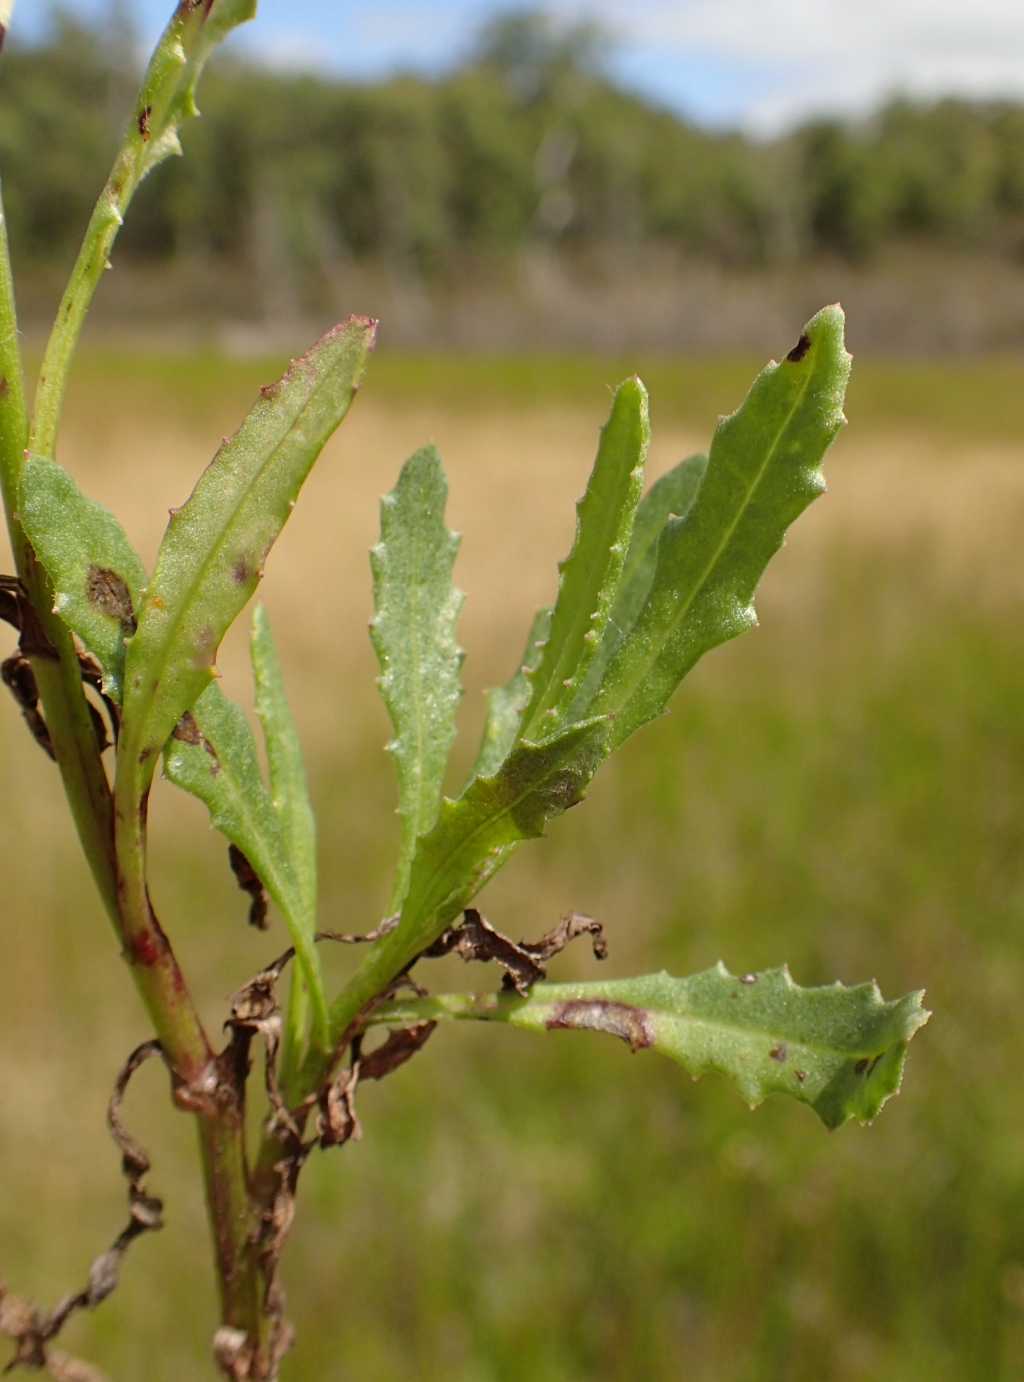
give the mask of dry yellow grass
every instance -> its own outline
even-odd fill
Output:
[[[298,712],[322,737],[336,719],[337,689],[374,673],[365,627],[372,608],[367,551],[377,536],[377,498],[392,486],[403,459],[428,439],[439,446],[450,483],[448,522],[463,535],[454,578],[468,596],[459,629],[469,654],[464,677],[472,691],[509,675],[533,610],[553,596],[557,561],[571,545],[575,500],[582,492],[594,453],[600,419],[578,408],[547,404],[464,413],[450,407],[383,408],[368,389],[320,460],[269,563],[263,590],[284,655],[296,670],[291,679]],[[759,598],[762,619],[798,608],[814,588],[815,565],[837,549],[932,552],[932,578],[956,584],[971,578],[993,596],[1016,596],[1024,587],[1024,548],[1017,539],[1024,517],[1024,446],[877,431],[867,436],[844,433],[825,461],[829,493],[800,520],[784,553],[772,565]],[[226,404],[200,424],[114,396],[71,399],[59,457],[86,491],[116,511],[150,569],[171,507],[182,502],[217,445],[217,423],[228,429],[238,420]],[[706,447],[710,437],[678,425],[655,431],[647,467],[648,484],[686,454]],[[243,618],[229,637],[220,663],[228,690],[247,700]],[[11,565],[5,539],[1,539],[0,564]],[[117,402],[121,414],[113,420],[103,406]]]
[[[828,907],[811,895],[803,914],[824,918],[813,940],[775,931],[765,941],[751,921],[724,921],[770,890],[785,857],[787,810],[796,821],[818,760],[840,775],[819,745],[794,761],[790,796],[782,792],[769,828],[777,832],[748,862],[742,852],[761,798],[789,770],[768,754],[748,783],[742,776],[754,734],[726,761],[701,757],[729,748],[712,708],[717,694],[744,708],[762,698],[785,723],[789,705],[834,686],[814,669],[820,656],[850,660],[829,632],[835,602],[844,598],[853,635],[892,641],[933,615],[940,622],[969,589],[980,620],[1024,601],[1024,444],[935,437],[913,429],[852,429],[840,439],[826,463],[829,491],[790,533],[789,544],[772,565],[757,602],[763,628],[696,674],[686,706],[699,705],[687,768],[705,795],[683,810],[667,804],[659,766],[636,754],[637,787],[608,770],[584,813],[571,813],[555,882],[543,855],[523,853],[489,899],[517,926],[522,915],[549,917],[558,906],[597,905],[612,924],[615,966],[669,962],[660,935],[675,924],[682,939],[670,943],[701,964],[721,953],[734,964],[823,955],[828,975],[937,985],[936,1006],[949,1013],[951,983],[929,951],[936,933],[953,955],[952,970],[978,974],[979,1007],[1013,1000],[985,987],[991,974],[1016,974],[999,944],[983,965],[956,958],[968,944],[929,890],[927,878],[908,905],[904,940],[887,921],[858,929],[844,923],[852,896],[859,907],[860,848],[870,851],[873,830],[896,841],[884,865],[915,857],[896,805],[870,797],[861,818],[852,810],[853,858],[846,858],[825,829],[807,870],[828,884]],[[368,548],[377,537],[377,500],[394,483],[401,461],[426,440],[437,441],[451,484],[449,522],[464,534],[456,581],[469,595],[459,633],[468,651],[459,753],[469,754],[481,711],[480,688],[505,678],[514,666],[532,609],[550,598],[573,528],[573,500],[582,492],[602,419],[576,406],[543,403],[465,410],[421,403],[387,408],[373,399],[372,381],[317,468],[268,566],[265,591],[322,808],[325,920],[354,929],[370,921],[384,873],[375,839],[392,806],[388,768],[381,749],[388,730],[372,685],[376,670],[365,628],[371,606]],[[12,706],[0,703],[0,793],[4,812],[0,926],[0,1268],[48,1302],[77,1284],[91,1253],[113,1235],[124,1213],[115,1160],[102,1126],[102,1108],[113,1072],[129,1047],[147,1033],[108,933],[89,895],[54,775],[21,729]],[[617,1187],[618,1162],[605,1167],[606,1156],[641,1156],[633,1144],[617,1142],[600,1088],[580,1118],[608,1118],[591,1152],[573,1145],[573,1176],[564,1172],[563,1145],[544,1140],[558,1122],[561,1094],[524,1118],[533,1131],[516,1142],[521,1110],[503,1113],[480,1068],[457,1054],[480,1034],[444,1036],[416,1067],[447,1119],[417,1171],[413,1083],[367,1094],[367,1144],[347,1150],[342,1164],[317,1161],[310,1169],[310,1210],[301,1215],[292,1261],[319,1274],[306,1283],[305,1348],[290,1375],[386,1382],[396,1374],[416,1381],[529,1376],[510,1362],[444,1363],[449,1343],[437,1342],[425,1323],[421,1352],[398,1309],[396,1322],[374,1296],[371,1255],[385,1251],[404,1223],[395,1204],[422,1205],[424,1241],[446,1250],[464,1211],[436,1206],[448,1193],[485,1225],[496,1177],[507,1209],[467,1277],[509,1265],[496,1319],[520,1298],[509,1235],[526,1250],[542,1239],[551,1204],[590,1245],[577,1264],[581,1273],[605,1242],[619,1255],[639,1236],[648,1204],[638,1189],[621,1226],[607,1203],[599,1224],[602,1176]],[[690,1151],[696,1203],[721,1204],[737,1234],[759,1213],[743,1198],[756,1179],[757,1203],[781,1207],[763,1226],[766,1244],[798,1231],[786,1219],[812,1159],[821,1204],[807,1231],[806,1280],[820,1270],[828,1329],[862,1343],[867,1362],[793,1368],[786,1382],[882,1376],[947,1377],[902,1371],[829,1276],[842,1253],[812,1257],[822,1227],[848,1192],[855,1213],[883,1215],[882,1169],[923,1166],[923,1145],[960,1166],[957,1130],[911,1121],[925,1118],[913,1084],[904,1098],[863,1141],[859,1135],[815,1142],[817,1131],[768,1109],[752,1134],[729,1123],[729,1099],[696,1091],[708,1127],[727,1127],[722,1154]],[[199,1191],[186,1123],[169,1108],[157,1070],[146,1072],[130,1115],[157,1153],[155,1185],[173,1204],[164,1236],[139,1246],[122,1289],[101,1313],[77,1327],[70,1345],[100,1358],[115,1377],[152,1382],[212,1377],[205,1350],[214,1319]],[[170,506],[180,504],[224,431],[237,424],[246,398],[236,388],[182,417],[158,388],[120,398],[114,386],[72,393],[60,458],[86,490],[118,513],[151,567]],[[198,805],[160,785],[154,818],[157,901],[212,1025],[223,1015],[223,999],[250,972],[256,949],[225,866],[222,843],[208,832]],[[317,1341],[333,1334],[339,1281],[359,1291],[347,1260],[368,1273],[355,1315],[366,1339],[317,1369]],[[648,470],[652,479],[709,438],[678,423],[656,430]],[[657,1149],[677,1110],[676,1071],[651,1076],[652,1125],[645,1145]],[[439,1308],[438,1338],[493,1317],[452,1287]],[[226,690],[248,704],[244,621],[230,635],[222,659]],[[729,1328],[707,1327],[707,1375],[732,1379],[737,1361]],[[849,615],[874,565],[889,584],[881,625]],[[935,1024],[937,1050],[981,1050],[974,1029],[979,1025],[968,1000],[957,1015],[969,1035],[959,1048],[953,1021]],[[547,1377],[625,1378],[637,1373],[574,1364]],[[796,683],[807,668],[806,689],[770,681],[783,648]],[[624,815],[649,812],[652,846],[623,826]],[[736,1329],[752,1318],[750,1281],[737,1285]],[[443,1093],[451,1082],[445,1056],[470,1092],[465,1107]],[[650,1214],[670,1201],[652,1161]],[[527,1225],[516,1218],[526,1202],[509,1188],[534,1175]],[[668,1355],[648,1358],[649,1375],[679,1377]],[[336,863],[337,813],[356,838]],[[581,1067],[553,1066],[568,1100]],[[939,1082],[916,1048],[910,1078]],[[925,709],[942,727],[951,712],[939,695]],[[775,1278],[769,1252],[757,1272],[759,1290]],[[367,1234],[364,1258],[340,1220]],[[474,1165],[451,1185],[438,1168]],[[717,923],[694,941],[695,914]],[[635,1307],[616,1294],[609,1319]],[[671,863],[687,855],[686,890]],[[646,1294],[661,1301],[662,1278],[652,1276]],[[894,571],[906,577],[909,603],[893,585]],[[784,877],[793,897],[802,874],[795,868]],[[666,1318],[692,1307],[672,1296]],[[805,1344],[818,1326],[796,1320]],[[655,1256],[662,1238],[648,1225]]]

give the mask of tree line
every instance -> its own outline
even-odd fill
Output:
[[[234,60],[215,65],[202,84],[203,118],[185,128],[188,158],[163,165],[144,187],[118,247],[119,255],[145,261],[224,259],[258,268],[265,257],[283,254],[299,274],[371,259],[428,279],[500,272],[522,247],[539,241],[586,259],[622,255],[650,245],[728,265],[755,265],[826,255],[866,262],[897,242],[921,243],[1008,256],[1024,255],[1024,106],[951,100],[925,105],[895,100],[867,122],[816,120],[770,143],[705,129],[616,87],[602,65],[600,36],[585,27],[561,29],[541,15],[525,13],[501,18],[484,30],[470,58],[440,80],[402,74],[369,84],[274,72]],[[13,250],[23,263],[62,264],[71,257],[130,107],[137,73],[134,45],[116,25],[93,30],[57,13],[45,42],[6,51],[0,76],[0,165]]]

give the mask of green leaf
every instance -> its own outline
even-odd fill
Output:
[[[66,470],[47,458],[33,455],[24,462],[19,483],[19,515],[36,555],[46,571],[54,590],[54,611],[76,633],[103,668],[103,690],[114,702],[121,703],[126,652],[125,640],[136,631],[135,611],[139,608],[146,584],[146,573],[117,518],[101,504],[84,496]]]
[[[413,953],[430,943],[473,897],[521,841],[542,836],[546,822],[577,804],[604,754],[609,723],[603,718],[576,724],[538,745],[519,743],[494,778],[477,778],[460,798],[443,800],[435,827],[419,841],[396,939]]]
[[[560,565],[559,591],[551,615],[550,634],[536,668],[526,673],[532,695],[520,723],[520,737],[533,741],[546,737],[556,726],[576,694],[600,648],[630,540],[650,435],[646,389],[635,377],[618,386],[608,421],[602,430],[597,456],[584,496],[578,503],[576,535],[569,556]]]
[[[261,723],[266,748],[272,802],[280,827],[284,852],[301,898],[305,925],[311,936],[314,932],[317,902],[316,825],[308,795],[301,747],[285,694],[282,676],[265,606],[257,602],[253,615],[250,648],[255,686],[255,709]]]
[[[157,755],[183,713],[194,705],[214,676],[215,656],[224,633],[251,596],[261,578],[265,559],[288,517],[302,485],[322,447],[342,420],[360,383],[374,336],[374,323],[354,317],[325,336],[274,385],[265,389],[238,432],[224,443],[184,506],[171,518],[127,654],[122,741],[129,750],[126,771],[138,775],[135,791],[145,791]]]
[[[180,0],[152,56],[109,177],[96,204],[47,345],[34,402],[31,442],[34,451],[53,457],[62,402],[74,348],[94,292],[104,269],[110,266],[110,253],[132,198],[142,179],[168,155],[181,152],[178,131],[184,119],[197,113],[193,94],[208,56],[229,31],[255,15],[255,0]]]
[[[632,629],[649,593],[653,581],[659,536],[670,516],[685,518],[693,504],[707,467],[708,455],[701,453],[687,458],[659,479],[644,496],[637,509],[631,541],[627,552],[617,593],[605,630],[601,647],[568,713],[569,720],[583,718],[601,684],[605,669],[618,646]]]
[[[487,712],[480,750],[466,786],[477,777],[491,777],[496,773],[516,742],[521,715],[530,697],[528,674],[537,668],[550,632],[551,610],[543,609],[534,614],[520,666],[508,682],[487,692]]]
[[[464,657],[453,633],[464,595],[452,586],[451,574],[460,539],[443,523],[448,488],[436,447],[426,446],[404,463],[395,489],[381,500],[381,540],[371,551],[375,612],[369,632],[382,669],[378,684],[395,732],[387,747],[394,759],[399,785],[399,813],[402,823],[402,847],[393,887],[390,911],[396,911],[406,894],[417,838],[434,825],[440,804],[442,780],[455,731],[454,716],[460,695],[459,672]]]
[[[608,720],[602,717],[572,725],[538,745],[519,742],[493,778],[476,778],[457,800],[443,799],[436,826],[419,841],[398,925],[374,944],[361,966],[331,1006],[331,1040],[338,1042],[368,1001],[372,999],[445,929],[501,866],[522,840],[543,836],[546,822],[579,802],[591,777],[607,752]]]
[[[652,1047],[680,1062],[695,1078],[711,1070],[729,1077],[752,1108],[773,1093],[785,1093],[813,1108],[827,1128],[835,1129],[851,1117],[869,1123],[899,1086],[908,1042],[930,1015],[922,1006],[920,992],[885,1003],[876,984],[803,988],[793,982],[786,967],[736,978],[721,964],[689,978],[675,978],[664,972],[630,979],[570,984],[537,984],[527,999],[507,994],[449,995],[384,1005],[374,1011],[370,1021],[394,1026],[444,1018],[497,1021],[535,1031],[578,1029],[607,1032],[627,1042],[634,1051]]]
[[[612,748],[662,711],[681,679],[704,653],[754,624],[753,594],[767,563],[781,545],[788,526],[825,487],[819,468],[822,455],[844,421],[841,410],[851,361],[843,345],[843,313],[837,306],[823,309],[810,321],[797,346],[781,364],[771,363],[756,379],[739,410],[718,423],[705,476],[689,515],[668,520],[660,537],[653,586],[633,629],[613,657],[601,687],[600,710],[615,713]]]
[[[213,50],[233,28],[255,17],[257,0],[213,0],[212,4],[180,3],[155,50],[146,73],[126,139],[126,148],[137,153],[128,173],[137,182],[169,155],[182,153],[177,133],[183,121],[199,113],[195,104],[195,92],[203,67]]]
[[[260,771],[253,733],[243,710],[212,683],[181,722],[164,750],[164,769],[169,781],[200,799],[209,809],[211,824],[246,856],[285,920],[312,998],[315,1028],[323,1039],[327,1028],[326,1004],[318,954],[314,942],[315,918],[304,903],[298,877],[289,860],[285,832]]]

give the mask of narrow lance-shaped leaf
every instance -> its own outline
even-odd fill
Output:
[[[771,364],[759,377],[738,412],[720,423],[703,480],[686,519],[670,518],[662,529],[651,590],[631,632],[618,647],[584,720],[577,702],[558,707],[558,715],[572,715],[569,728],[556,734],[553,744],[539,737],[537,747],[554,749],[558,780],[572,786],[565,796],[541,792],[533,775],[543,762],[526,753],[539,707],[534,700],[518,725],[521,741],[492,778],[478,777],[455,803],[445,803],[431,836],[421,841],[399,927],[375,947],[331,1009],[332,1030],[343,1030],[367,999],[440,931],[511,854],[519,841],[541,831],[519,829],[519,812],[528,821],[542,800],[544,822],[579,800],[602,759],[635,729],[660,712],[681,678],[701,654],[750,625],[752,591],[791,522],[822,487],[819,460],[840,425],[849,358],[842,345],[842,311],[836,307],[818,313],[782,366]],[[577,665],[564,690],[577,690],[585,679],[593,649]],[[551,665],[542,660],[533,685],[552,688]],[[559,591],[577,590],[589,568],[583,567]],[[621,574],[606,593],[610,605]],[[600,556],[600,545],[588,541],[587,549]],[[557,643],[553,633],[544,654]],[[585,731],[577,740],[570,729]]]
[[[267,388],[237,433],[223,444],[186,503],[171,519],[138,618],[138,630],[128,646],[122,742],[127,752],[119,758],[119,780],[137,796],[147,787],[155,759],[183,712],[194,705],[214,675],[215,656],[224,633],[251,596],[261,578],[266,559],[317,456],[346,413],[363,374],[374,335],[374,322],[354,317],[328,334],[274,385]]]
[[[165,748],[164,765],[167,778],[202,801],[210,812],[211,824],[243,852],[286,921],[311,996],[315,1028],[323,1042],[326,1031],[326,1006],[319,960],[313,938],[315,923],[304,903],[297,876],[290,866],[284,830],[260,771],[253,734],[243,710],[212,683],[184,718]]]
[[[576,536],[570,554],[560,566],[559,591],[552,611],[549,636],[537,666],[526,674],[532,696],[519,724],[522,739],[540,740],[552,732],[579,689],[598,650],[617,589],[641,492],[643,468],[650,437],[646,389],[635,377],[618,386],[609,418],[602,431],[597,456],[584,496],[578,503]]]
[[[842,405],[851,361],[843,346],[843,315],[840,307],[829,307],[815,316],[782,364],[771,363],[756,380],[738,411],[720,421],[711,448],[707,470],[693,507],[685,518],[670,519],[661,534],[652,589],[633,629],[613,657],[602,685],[601,710],[616,714],[610,745],[612,749],[662,710],[681,679],[704,653],[754,624],[753,593],[768,562],[781,545],[788,526],[825,487],[819,467],[823,454],[843,422]]]
[[[36,396],[32,435],[33,450],[53,456],[62,395],[73,350],[95,288],[108,263],[111,250],[129,204],[142,178],[166,157],[181,150],[177,132],[185,119],[198,113],[194,100],[197,83],[210,53],[233,28],[255,16],[256,0],[180,0],[151,58],[108,180],[97,202],[47,346]]]
[[[601,647],[568,713],[568,719],[583,718],[599,688],[606,668],[618,646],[632,629],[649,593],[653,581],[660,535],[670,516],[685,518],[693,504],[707,467],[707,454],[700,453],[687,458],[659,479],[643,497],[637,509],[632,535],[615,600],[604,632]]]
[[[531,625],[520,666],[508,682],[487,692],[487,711],[480,749],[466,786],[476,778],[494,776],[517,740],[520,718],[530,697],[528,674],[538,667],[550,631],[551,611],[543,608],[537,612]]]
[[[54,590],[54,611],[76,633],[103,669],[103,690],[114,702],[121,703],[126,652],[125,640],[135,632],[136,616],[146,586],[146,572],[118,520],[105,506],[84,496],[66,470],[47,458],[30,455],[22,470],[19,483],[19,516],[36,555],[46,571]]]
[[[284,689],[280,667],[265,605],[257,603],[253,615],[250,648],[255,687],[255,707],[262,726],[269,772],[271,797],[281,832],[284,855],[301,904],[301,927],[311,944],[316,931],[317,901],[316,825],[308,795],[302,751]],[[279,1079],[286,1088],[294,1072],[307,1024],[309,991],[301,966],[292,972],[283,1045],[279,1063]],[[318,998],[318,1022],[325,1020],[321,994]]]
[[[464,656],[455,639],[455,625],[464,596],[450,582],[459,539],[444,523],[447,483],[436,448],[428,445],[406,460],[394,490],[381,500],[381,540],[371,552],[375,610],[370,635],[382,669],[378,683],[395,732],[387,748],[393,756],[398,777],[402,843],[389,910],[397,910],[405,895],[417,840],[437,819],[443,777],[454,732],[454,714],[461,692],[458,673]]]
[[[445,1018],[502,1022],[534,1031],[572,1029],[606,1032],[623,1040],[635,1051],[650,1047],[674,1058],[696,1077],[713,1070],[730,1078],[752,1107],[773,1093],[787,1094],[810,1106],[830,1130],[852,1118],[869,1123],[899,1086],[908,1042],[930,1015],[922,1006],[920,992],[886,1003],[875,984],[803,988],[793,982],[785,967],[736,978],[720,964],[690,978],[675,978],[664,972],[632,979],[535,986],[527,999],[507,994],[447,995],[380,1006],[369,1021],[395,1026]]]
[[[269,772],[271,796],[283,839],[284,852],[300,895],[305,916],[305,925],[310,935],[314,933],[317,900],[316,825],[308,794],[301,746],[285,693],[280,667],[266,609],[262,603],[257,603],[253,615],[250,648],[255,687],[255,708],[263,730]]]
[[[178,132],[184,120],[198,114],[195,102],[195,92],[203,67],[214,49],[232,29],[255,17],[257,0],[204,0],[199,4],[186,0],[179,4],[153,55],[142,86],[126,144],[127,148],[137,148],[138,158],[127,163],[124,170],[128,177],[141,178],[166,157],[181,152]]]

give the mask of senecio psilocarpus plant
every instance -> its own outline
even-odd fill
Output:
[[[357,938],[318,931],[316,837],[299,746],[265,609],[255,605],[250,643],[256,702],[270,778],[264,782],[248,717],[219,687],[215,662],[223,635],[257,590],[267,557],[317,456],[352,404],[374,343],[375,322],[355,316],[330,331],[261,395],[170,520],[152,572],[147,573],[115,516],[83,494],[54,458],[63,393],[79,331],[135,188],[178,144],[203,64],[221,37],[254,14],[256,0],[181,0],[156,50],[58,312],[28,414],[6,238],[0,256],[0,480],[17,572],[0,580],[0,614],[21,636],[2,673],[39,745],[55,760],[95,883],[155,1033],[118,1074],[108,1116],[130,1187],[130,1224],[93,1264],[86,1285],[48,1312],[2,1287],[0,1329],[16,1343],[13,1361],[70,1380],[99,1376],[52,1346],[66,1318],[110,1294],[131,1239],[160,1225],[161,1204],[144,1189],[148,1160],[123,1127],[119,1105],[131,1073],[151,1055],[167,1065],[174,1103],[196,1119],[222,1312],[212,1351],[230,1379],[274,1379],[292,1337],[277,1276],[302,1166],[314,1149],[341,1145],[358,1131],[354,1099],[360,1080],[383,1078],[418,1052],[440,1021],[500,1022],[539,1032],[583,1028],[668,1054],[695,1076],[711,1070],[727,1075],[752,1107],[777,1091],[811,1106],[827,1127],[872,1119],[899,1084],[908,1040],[927,1017],[917,993],[886,1003],[874,984],[801,989],[783,968],[734,977],[721,965],[691,977],[647,976],[565,984],[545,983],[545,962],[583,932],[602,958],[606,948],[598,923],[572,913],[536,942],[512,942],[472,907],[475,897],[521,842],[542,836],[546,822],[579,803],[602,761],[661,712],[700,656],[754,624],[754,588],[792,521],[824,489],[819,463],[840,426],[849,364],[838,306],[817,313],[783,361],[766,366],[735,413],[718,422],[708,455],[691,456],[642,492],[649,433],[646,389],[633,377],[616,389],[552,607],[536,614],[516,673],[491,693],[477,762],[457,797],[441,797],[464,657],[454,634],[462,597],[450,580],[459,540],[445,525],[446,479],[433,446],[414,453],[381,505],[381,540],[372,553],[375,613],[371,626],[398,780],[401,845],[386,918]],[[147,798],[159,765],[171,782],[204,801],[251,903],[250,920],[264,926],[269,897],[288,926],[290,950],[264,963],[231,1002],[223,1043],[204,1028],[147,888]],[[503,967],[496,992],[427,994],[423,962],[451,953]],[[317,944],[326,940],[363,941],[366,958],[338,993],[327,992]],[[258,1048],[267,1105],[257,1146],[247,1137],[247,1079]]]

